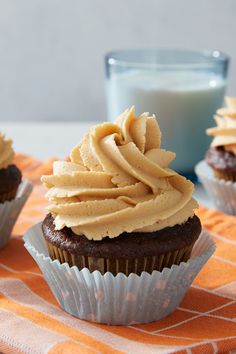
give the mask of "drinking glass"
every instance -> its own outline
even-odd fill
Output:
[[[191,174],[196,163],[203,158],[210,142],[205,132],[206,128],[214,125],[213,116],[217,108],[222,107],[226,85],[229,57],[218,50],[208,51],[199,51],[175,49],[144,49],[142,50],[124,50],[111,52],[106,55],[105,60],[106,87],[108,120],[112,121],[128,107],[135,105],[137,115],[146,112],[156,115],[162,132],[162,146],[167,149],[176,152],[176,159],[170,166],[183,174]]]

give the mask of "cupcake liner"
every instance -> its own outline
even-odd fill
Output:
[[[196,165],[195,170],[196,173],[210,197],[212,198],[217,209],[221,210],[225,213],[232,215],[236,215],[236,183],[228,180],[220,179],[214,176],[214,172],[207,163],[203,160]]]
[[[20,213],[30,194],[33,188],[32,183],[27,180],[23,180],[19,186],[14,200],[6,201],[0,205],[0,249],[5,246],[9,239],[13,228]]]
[[[214,169],[213,172],[214,170],[214,176],[219,179],[222,179],[228,181],[234,182],[236,181],[236,177],[235,174],[228,172],[224,172],[217,170]]]
[[[47,245],[43,236],[41,228],[41,224],[37,224],[24,235],[25,246],[40,268],[52,292],[63,309],[67,312],[81,319],[112,325],[126,325],[138,323],[146,323],[161,319],[174,311],[181,301],[192,282],[200,270],[215,250],[215,244],[206,231],[202,232],[199,238],[194,245],[191,257],[186,263],[182,262],[178,265],[174,265],[170,268],[164,268],[162,272],[154,271],[151,274],[144,272],[139,276],[133,273],[127,276],[122,273],[118,273],[115,277],[109,271],[103,275],[98,271],[90,272],[86,267],[79,271],[76,266],[70,267],[67,262],[62,264],[57,260],[52,261],[48,254]]]
[[[142,257],[129,259],[123,258],[104,258],[92,257],[77,255],[61,249],[51,243],[46,241],[50,258],[53,260],[58,259],[61,264],[67,262],[71,267],[76,266],[80,270],[86,267],[91,272],[99,270],[101,274],[105,274],[107,272],[111,272],[114,276],[120,272],[128,276],[131,272],[139,275],[144,271],[151,273],[155,270],[161,271],[166,267],[170,267],[174,264],[178,265],[182,261],[186,262],[190,257],[191,253],[194,243],[184,248],[156,256]]]

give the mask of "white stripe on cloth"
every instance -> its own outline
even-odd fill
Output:
[[[0,267],[12,273],[17,274],[22,274],[22,273],[30,275],[39,276],[40,278],[44,278],[43,277],[42,273],[39,272],[39,273],[28,271],[24,271],[24,272],[13,269],[1,263],[0,262]]]
[[[26,319],[20,317],[10,311],[0,308],[0,341],[2,340],[7,344],[12,347],[18,349],[26,354],[45,354],[55,345],[68,339],[67,337],[43,328],[37,325]]]
[[[213,254],[212,258],[220,261],[224,263],[227,263],[233,266],[236,266],[236,262],[225,258],[218,256],[214,256]]]
[[[221,292],[222,291],[218,289],[225,289],[227,288],[229,284],[233,284],[233,282],[226,284],[220,287],[213,289],[209,289],[200,287],[199,285],[194,284],[193,283],[191,287],[214,295],[218,296],[222,298],[231,300],[235,300],[236,298],[235,294],[229,294]],[[236,282],[235,283],[236,285]]]
[[[235,301],[232,301],[214,308],[210,310],[205,312],[193,311],[189,310],[184,308],[178,307],[178,309],[186,312],[190,312],[196,314],[196,316],[191,317],[185,320],[181,321],[177,323],[160,329],[152,332],[153,333],[160,333],[167,330],[180,326],[197,318],[202,317],[207,317],[216,318],[230,322],[236,323],[236,321],[233,319],[221,316],[218,316],[210,313],[214,313],[216,311],[226,307],[235,303]],[[207,338],[203,339],[206,340],[210,340]]]
[[[0,340],[0,353],[3,354],[3,353],[6,354],[24,354],[23,352],[18,349],[12,347],[5,342],[2,341],[4,340]]]
[[[211,236],[212,236],[220,240],[226,242],[224,243],[228,243],[236,246],[236,241],[229,239],[225,238],[224,236],[220,236],[220,235],[215,233],[211,231],[210,232]]]
[[[187,345],[180,348],[179,347],[179,351],[182,350],[190,349],[192,348],[196,350],[200,346],[206,345],[217,346],[217,342],[219,342],[223,340],[227,340],[236,339],[236,336],[231,336],[229,337],[222,338],[218,338],[210,340],[199,342],[197,345],[196,343],[191,345]],[[236,350],[235,352],[234,350],[229,352],[231,354],[236,354]]]

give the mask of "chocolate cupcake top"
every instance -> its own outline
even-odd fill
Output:
[[[99,240],[107,236],[113,238],[125,232],[151,232],[160,230],[166,227],[184,223],[188,218],[193,216],[197,203],[192,197],[194,187],[192,183],[168,167],[171,162],[175,157],[174,153],[161,149],[161,133],[157,122],[154,116],[150,116],[146,113],[136,118],[133,107],[120,115],[115,123],[105,123],[95,126],[71,152],[69,161],[58,161],[54,163],[52,175],[42,177],[42,181],[48,189],[47,198],[54,203],[48,208],[54,218],[55,230],[61,230],[65,226],[71,228],[76,235],[84,234],[88,239]]]
[[[220,109],[216,111],[215,119],[217,126],[212,128],[207,129],[207,134],[214,137],[214,138],[211,144],[213,148],[223,147],[225,151],[231,152],[236,156],[236,98],[226,97],[225,99],[226,103],[226,107]]]
[[[14,157],[14,151],[12,147],[12,140],[7,138],[6,138],[4,134],[0,133],[0,169],[4,169],[11,165]]]

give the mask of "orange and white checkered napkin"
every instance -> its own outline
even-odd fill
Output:
[[[236,217],[227,216],[215,211],[201,208],[198,213],[205,227],[211,231],[218,247],[214,255],[200,273],[179,307],[173,314],[162,320],[148,324],[127,326],[109,326],[83,321],[69,315],[60,308],[42,277],[38,267],[23,246],[23,241],[19,236],[23,234],[28,227],[43,219],[45,204],[44,191],[39,181],[40,174],[50,172],[52,159],[44,164],[25,156],[17,155],[16,162],[23,172],[25,176],[34,182],[34,190],[14,230],[14,236],[6,248],[0,251],[0,352],[9,353],[133,353],[203,353],[228,352],[236,348]]]

